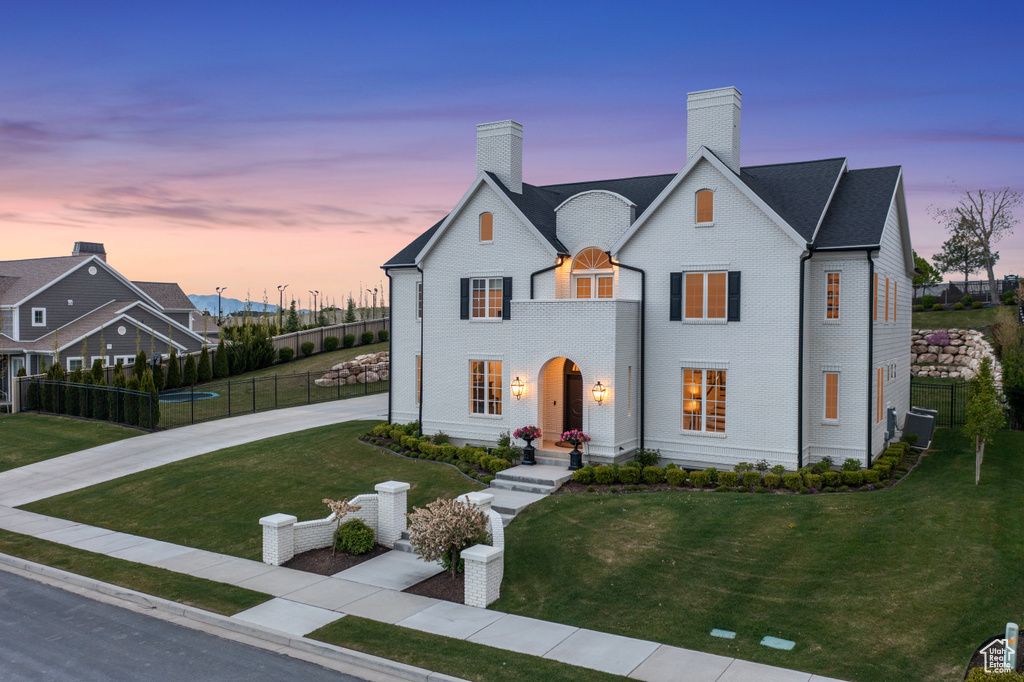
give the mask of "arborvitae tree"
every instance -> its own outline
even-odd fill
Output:
[[[223,337],[219,342],[215,353],[214,366],[214,377],[218,379],[222,379],[230,376],[230,366]]]
[[[246,372],[246,358],[244,350],[244,346],[240,342],[236,342],[227,348],[227,354],[230,371],[232,376]]]
[[[163,365],[159,364],[153,365],[152,372],[151,372],[154,384],[155,390],[159,392],[164,389],[165,377]]]
[[[192,353],[187,356],[182,378],[183,385],[188,386],[194,385],[197,381],[198,377],[195,357]]]
[[[166,375],[165,380],[165,388],[169,390],[179,388],[181,384],[181,374],[176,351],[172,348],[169,355]]]
[[[139,425],[153,430],[159,423],[160,414],[159,399],[159,393],[156,388],[152,371],[148,371],[143,374],[140,384],[140,390],[148,394],[138,396],[139,412]]]
[[[291,302],[285,325],[285,331],[289,333],[299,331],[300,327],[300,322],[296,307],[296,302],[293,298]]]
[[[92,399],[92,393],[89,388],[93,383],[93,376],[91,371],[83,371],[81,387],[79,389],[79,415],[83,417],[94,417],[91,403]]]
[[[144,351],[140,349],[137,353],[134,366],[133,372],[143,372],[147,365],[147,357]]]
[[[350,294],[347,304],[347,309],[345,314],[344,321],[346,323],[357,322],[356,313],[356,304],[354,300]]]
[[[139,402],[136,395],[130,394],[124,398],[125,417],[124,422],[130,425],[139,425]],[[141,385],[138,377],[134,374],[127,382],[126,388],[130,391],[139,391]]]
[[[108,391],[100,389],[92,391],[92,399],[91,416],[96,419],[108,419]],[[93,364],[91,372],[91,383],[96,386],[105,386],[105,374],[101,360],[97,359]]]
[[[72,415],[79,415],[80,392],[78,386],[72,386],[66,387],[64,392],[65,398],[62,411]],[[69,383],[78,384],[82,382],[82,372],[79,368],[69,373],[68,380]]]
[[[98,359],[93,362],[91,370],[92,379],[94,384],[101,384],[105,383],[105,379],[103,365],[103,360]]]
[[[206,345],[204,345],[200,355],[197,370],[197,377],[199,382],[206,382],[212,380],[212,371],[208,349]]]
[[[108,391],[108,420],[119,422],[125,422],[124,403],[124,396],[117,390]],[[126,388],[126,379],[120,360],[115,367],[115,372],[110,385],[115,389],[122,389]]]

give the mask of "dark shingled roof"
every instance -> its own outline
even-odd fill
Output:
[[[158,303],[165,309],[180,310],[195,310],[194,305],[177,283],[148,282],[134,281],[135,285]]]
[[[899,166],[888,167],[847,171],[842,178],[815,241],[815,246],[820,248],[879,245],[891,202],[901,170]]]
[[[844,157],[814,161],[747,167],[741,168],[740,179],[806,240],[810,241],[825,209],[829,209],[815,244],[831,246],[878,244],[900,167],[849,171],[840,178],[845,162]],[[618,193],[636,204],[636,216],[641,216],[677,174],[665,174],[630,178],[539,186],[523,183],[523,194],[512,193],[493,173],[487,173],[560,254],[568,251],[557,236],[555,208],[571,196],[589,190],[606,190]],[[443,218],[387,262],[384,267],[409,266],[441,225]],[[831,204],[829,200],[838,178],[839,184]]]
[[[2,303],[6,305],[17,303],[80,264],[90,256],[65,256],[58,257],[0,261],[0,276],[4,282],[0,284],[4,297]]]
[[[823,212],[844,165],[846,159],[837,158],[815,161],[747,167],[741,168],[740,178],[747,185],[807,241],[811,240]]]

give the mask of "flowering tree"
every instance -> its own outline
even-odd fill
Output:
[[[406,514],[409,520],[410,543],[421,557],[426,561],[434,561],[441,560],[444,567],[454,575],[462,570],[461,551],[475,544],[479,544],[487,541],[488,517],[471,503],[454,500],[439,499],[426,505],[426,508],[415,507],[412,513]]]
[[[362,506],[350,504],[347,499],[338,501],[325,498],[321,501],[328,506],[334,515],[336,523],[336,528],[335,535],[336,537],[342,521],[349,512],[359,511]],[[332,554],[336,553],[336,542],[332,546]]]

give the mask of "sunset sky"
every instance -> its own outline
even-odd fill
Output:
[[[225,285],[227,297],[276,300],[279,283],[305,299],[314,288],[337,300],[385,280],[378,266],[455,205],[475,175],[475,123],[512,118],[524,124],[524,180],[541,184],[674,172],[685,164],[686,92],[735,84],[743,93],[742,164],[749,165],[847,156],[852,168],[903,165],[914,247],[930,258],[946,236],[925,209],[953,204],[955,187],[1024,189],[1024,5],[1018,2],[928,3],[541,3],[207,2],[160,3],[5,3],[0,28],[0,259],[64,255],[77,240],[105,242],[111,264],[132,279],[178,281],[187,293],[208,294]],[[1024,224],[998,247],[997,275],[1024,272]]]

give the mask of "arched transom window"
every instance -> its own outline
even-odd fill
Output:
[[[701,190],[696,193],[696,221],[698,224],[714,222],[714,192],[711,190]]]
[[[573,296],[578,299],[605,298],[613,298],[614,293],[614,276],[611,262],[607,253],[596,247],[590,247],[580,252],[574,260],[572,280]]]

